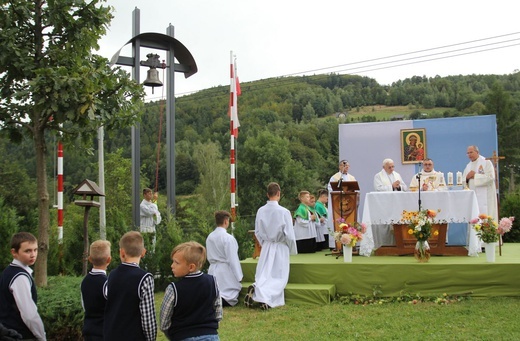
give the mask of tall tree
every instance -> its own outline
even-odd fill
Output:
[[[19,141],[24,134],[33,140],[36,163],[37,193],[39,222],[38,226],[39,256],[36,265],[36,283],[41,286],[47,285],[47,260],[49,244],[50,212],[46,164],[47,151],[46,136],[52,132],[62,134],[61,139],[68,141],[78,141],[78,137],[87,142],[101,124],[108,129],[132,124],[138,117],[143,96],[143,89],[129,78],[128,73],[118,68],[111,68],[106,59],[92,53],[112,18],[111,7],[102,5],[104,0],[83,1],[79,0],[2,0],[0,15],[0,39],[2,46],[0,53],[0,120],[4,132],[8,133],[11,140]]]

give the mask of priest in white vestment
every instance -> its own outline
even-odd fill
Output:
[[[467,154],[470,161],[467,165],[463,173],[463,179],[465,179],[469,188],[475,191],[479,208],[479,213],[488,215],[498,222],[497,197],[495,179],[495,171],[492,162],[479,154],[479,150],[477,146],[469,146],[467,149]]]
[[[395,167],[392,159],[388,158],[384,160],[383,159],[382,170],[374,176],[374,187],[375,191],[406,191],[407,187],[399,173],[393,170]],[[393,232],[393,225],[389,224],[372,224],[371,231],[372,229],[372,235],[374,242],[374,246],[377,248],[383,245],[395,245],[395,238]]]
[[[231,219],[230,213],[226,211],[218,211],[214,213],[217,226],[214,231],[209,234],[206,240],[207,258],[210,265],[207,273],[216,277],[220,294],[224,305],[233,306],[237,304],[239,295],[241,288],[241,282],[243,274],[238,255],[238,244],[235,238],[227,232]]]
[[[349,162],[346,160],[341,160],[339,163],[339,171],[332,176],[329,181],[328,186],[328,207],[327,205],[328,211],[328,218],[327,222],[329,231],[334,231],[334,219],[332,207],[332,202],[331,193],[333,190],[330,183],[332,182],[347,181],[356,181],[356,178],[348,172],[349,168]],[[336,243],[334,237],[331,235],[329,235],[329,248],[334,249],[336,248]]]
[[[255,235],[262,248],[256,270],[255,279],[255,283],[248,288],[248,292],[245,299],[245,305],[252,308],[254,302],[260,303],[260,308],[267,309],[285,305],[284,294],[284,290],[288,282],[290,266],[290,255],[297,254],[297,251],[292,219],[290,211],[278,204],[280,197],[280,186],[276,183],[270,183],[267,188],[267,194],[269,199],[266,204],[257,211],[255,222]]]
[[[419,173],[415,174],[411,180],[409,187],[411,189],[418,189],[419,185],[419,179],[420,177],[421,191],[430,191],[438,189],[440,182],[440,178],[438,172],[434,170],[434,164],[432,159],[426,158],[422,163],[423,170]]]
[[[384,159],[383,162],[383,169],[378,173],[374,177],[374,189],[377,191],[406,191],[407,187],[399,173],[393,170],[395,167],[392,159]]]

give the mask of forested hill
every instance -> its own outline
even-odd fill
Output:
[[[281,183],[284,197],[282,203],[293,208],[298,191],[305,188],[313,192],[324,185],[333,171],[337,169],[338,147],[338,124],[403,118],[408,119],[497,114],[500,154],[507,156],[507,165],[518,165],[520,140],[518,125],[520,113],[520,72],[508,75],[476,75],[427,78],[418,76],[396,82],[390,85],[382,85],[367,77],[335,74],[265,79],[241,84],[242,94],[238,99],[240,126],[237,144],[237,171],[239,214],[250,217],[265,200],[265,185],[273,179]],[[176,187],[178,195],[198,194],[203,215],[218,209],[229,209],[229,149],[230,143],[228,110],[229,86],[218,86],[176,99]],[[159,101],[148,103],[141,124],[142,186],[155,187],[157,161],[156,157],[158,137],[161,130],[161,143],[158,179],[159,191],[164,191],[166,176],[165,116],[163,104]],[[107,169],[107,186],[128,186],[130,169],[124,167],[130,158],[130,132],[126,130],[107,132],[105,148],[107,162],[113,162],[114,167]],[[34,178],[34,157],[27,145],[11,145],[2,139],[0,148],[9,159],[1,167],[2,179],[13,178],[13,168],[19,183],[27,183],[29,187],[17,192],[31,193],[29,178]],[[83,178],[97,180],[97,153],[90,155],[66,145],[65,160],[66,200],[72,198],[70,192]],[[5,184],[0,186],[0,193],[9,207],[30,206],[14,202],[18,197],[12,195],[13,187]],[[506,177],[501,182],[505,187],[509,182],[509,171],[501,171]],[[124,203],[128,194],[116,200]],[[36,199],[23,198],[24,204]],[[107,189],[107,201],[111,201],[109,189]],[[93,150],[97,148],[93,140]]]

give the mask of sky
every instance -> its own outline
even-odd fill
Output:
[[[420,1],[396,0],[392,1],[374,0],[261,0],[107,0],[106,4],[114,7],[114,18],[96,53],[109,59],[132,38],[132,12],[137,7],[140,11],[141,32],[165,33],[170,24],[174,26],[175,37],[190,51],[197,64],[198,72],[187,79],[179,72],[175,77],[175,95],[180,96],[220,85],[229,85],[230,51],[235,56],[240,83],[275,77],[334,73],[359,75],[373,78],[380,84],[391,84],[396,81],[415,76],[427,77],[478,74],[510,74],[520,70],[520,4],[512,0],[481,1],[455,0]],[[147,100],[160,100],[166,93],[156,87],[154,96],[147,89]],[[165,51],[141,49],[141,60],[150,52],[159,53],[161,60],[166,58]],[[121,56],[131,56],[131,44],[121,50]],[[147,67],[140,67],[141,81],[146,78]]]

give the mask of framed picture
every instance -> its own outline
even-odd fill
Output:
[[[422,129],[401,129],[400,133],[401,145],[401,158],[403,164],[419,163],[423,161],[427,156],[426,152],[427,148],[426,141],[426,131],[423,127]]]

